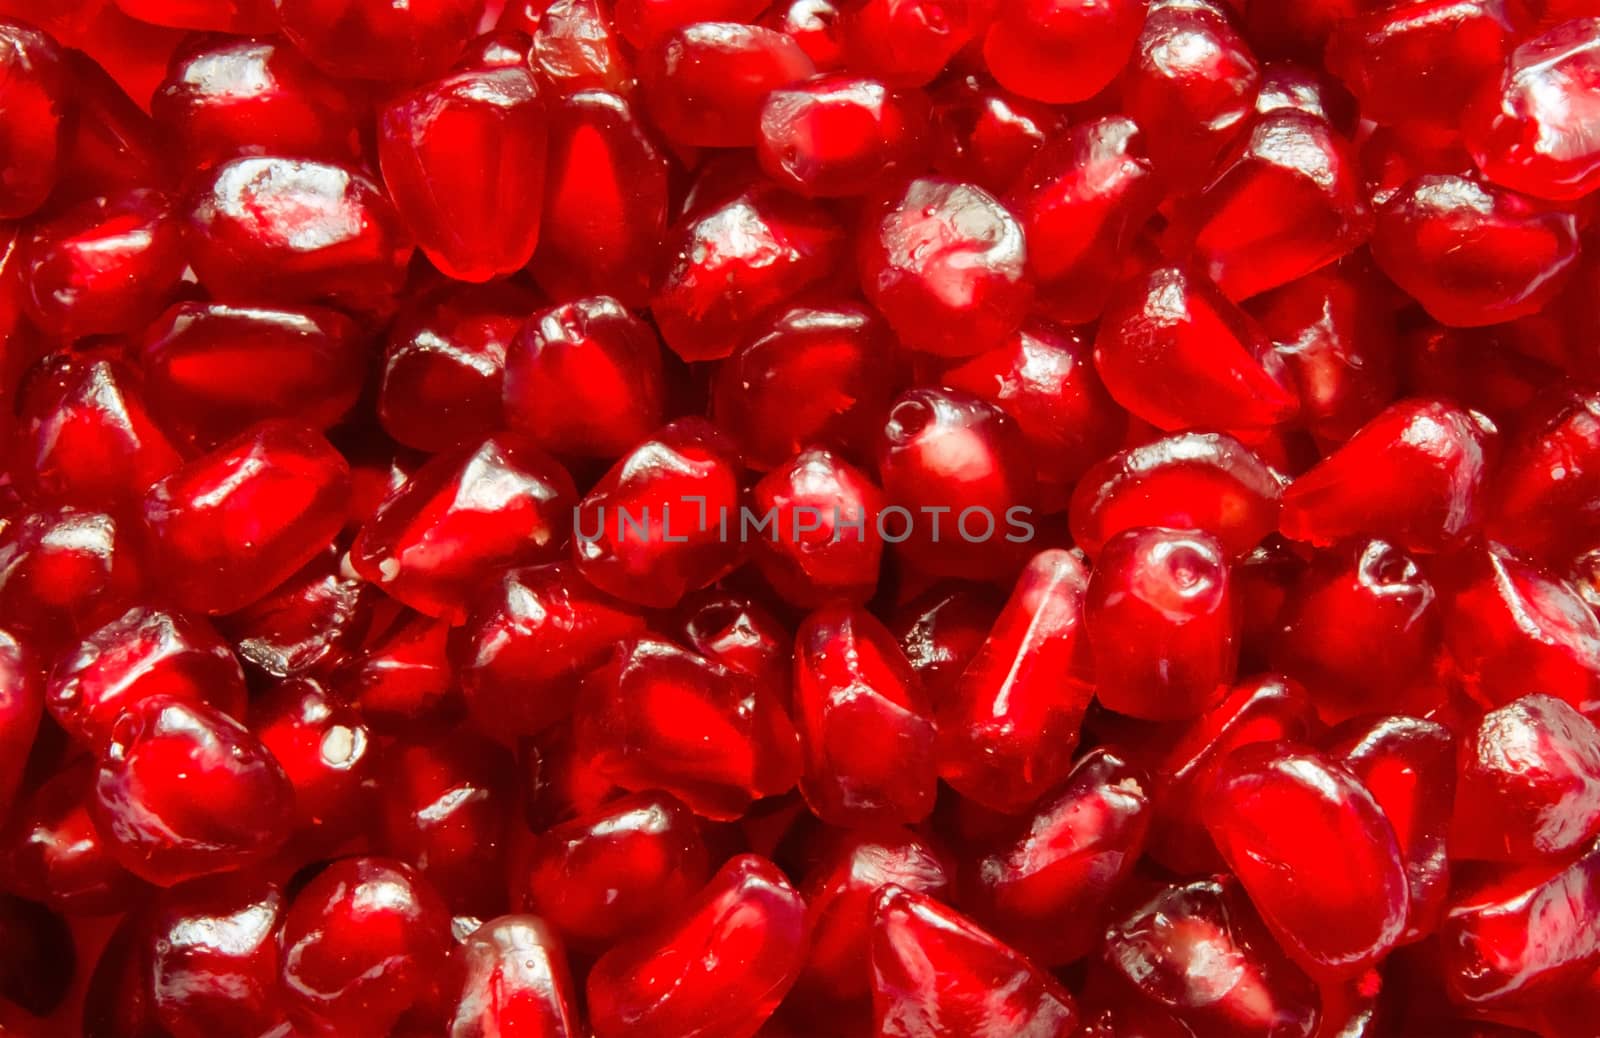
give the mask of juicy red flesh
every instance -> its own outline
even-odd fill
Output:
[[[41,0],[0,1],[0,1032],[26,1038],[1481,1038],[1586,1038],[1600,1010],[1600,214],[1600,5],[1593,0]]]

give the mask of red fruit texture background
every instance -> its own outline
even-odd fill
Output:
[[[8,1038],[1600,1038],[1600,0],[0,0],[0,1034]]]

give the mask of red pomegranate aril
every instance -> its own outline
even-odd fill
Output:
[[[912,668],[918,673],[935,709],[941,707],[949,698],[969,663],[982,646],[1004,602],[999,593],[990,587],[951,583],[935,585],[901,607],[893,616],[890,623]]]
[[[133,18],[156,25],[187,29],[246,34],[272,32],[276,26],[271,0],[114,0],[117,7]]]
[[[1412,398],[1392,404],[1314,468],[1297,478],[1284,493],[1279,529],[1289,538],[1323,547],[1350,536],[1374,535],[1408,551],[1437,552],[1462,542],[1480,527],[1486,507],[1484,492],[1497,433],[1483,416],[1442,399]]]
[[[659,250],[668,226],[671,161],[632,103],[613,93],[590,89],[551,103],[547,178],[539,246],[530,269],[541,286],[558,299],[605,292],[634,307],[648,302]]]
[[[872,309],[855,302],[840,300],[795,305],[755,324],[750,339],[719,365],[712,391],[712,409],[718,423],[736,441],[747,465],[762,470],[774,469],[809,446],[841,450],[856,461],[868,457],[876,422],[888,404],[901,367],[886,323]]]
[[[632,62],[611,16],[613,5],[602,0],[555,0],[540,13],[536,23],[525,26],[531,36],[530,62],[560,94],[571,94],[590,89],[625,92],[632,86],[633,74]],[[506,24],[514,3],[502,19],[502,30]]]
[[[1086,101],[1111,83],[1130,56],[1145,19],[1145,5],[1137,0],[1096,0],[1090,3],[1070,3],[1059,0],[1000,0],[982,43],[986,67],[1001,85],[1024,96],[1055,104]]]
[[[825,823],[845,827],[918,823],[932,811],[937,782],[933,718],[919,679],[888,630],[861,607],[838,604],[813,612],[801,625],[795,641],[794,712],[806,765],[800,787],[812,812]]]
[[[1383,124],[1413,124],[1422,132],[1454,132],[1461,118],[1462,101],[1488,81],[1498,77],[1514,31],[1507,5],[1498,0],[1424,0],[1407,6],[1366,5],[1372,10],[1338,25],[1331,38],[1326,62],[1356,97],[1365,116]]]
[[[941,384],[984,398],[1014,418],[1035,461],[1034,470],[1042,512],[1061,512],[1069,501],[1072,488],[1093,463],[1111,454],[1124,439],[1128,417],[1110,398],[1092,365],[1090,341],[1083,331],[1066,329],[1032,317],[1001,346],[965,361],[943,373]]]
[[[920,177],[869,209],[857,240],[857,262],[863,293],[881,311],[906,347],[941,356],[969,356],[1000,345],[1021,323],[1034,298],[1034,287],[1027,267],[1028,255],[1022,224],[995,198],[978,186],[938,177]]]
[[[1595,81],[1600,69],[1600,18],[1584,17],[1567,21],[1534,38],[1525,40],[1511,52],[1498,76],[1467,103],[1462,118],[1462,130],[1474,161],[1491,181],[1537,197],[1566,201],[1578,200],[1600,184],[1600,154],[1585,126],[1600,103]],[[1586,9],[1585,16],[1600,13]]]
[[[342,567],[343,552],[332,544],[286,582],[250,606],[219,620],[240,661],[273,678],[286,678],[326,670],[363,636],[372,624],[376,607],[385,596]]]
[[[46,704],[53,718],[68,734],[95,749],[108,737],[118,716],[145,699],[157,696],[195,706],[206,704],[230,716],[241,716],[245,699],[244,674],[225,641],[202,619],[140,605],[85,635],[80,644],[57,659],[47,683]]]
[[[1099,316],[1122,274],[1135,240],[1160,205],[1163,189],[1144,148],[1143,134],[1133,121],[1121,116],[1109,116],[1076,126],[1049,143],[1023,169],[1008,201],[1021,222],[1027,240],[1029,267],[1039,284],[1039,306],[1063,321],[1085,321]]]
[[[921,91],[893,89],[874,79],[843,75],[821,76],[770,91],[760,109],[757,156],[765,173],[776,182],[807,197],[845,197],[869,194],[906,175],[919,172],[926,166],[930,109],[926,96]]]
[[[751,494],[751,507],[764,529],[754,533],[756,566],[783,600],[801,607],[817,607],[837,598],[860,603],[871,597],[878,583],[883,542],[878,526],[885,500],[882,490],[863,472],[828,450],[813,449],[802,452],[758,481]]]
[[[791,37],[771,29],[731,22],[700,22],[677,29],[644,52],[639,68],[641,95],[655,125],[676,145],[692,147],[749,147],[757,144],[762,104],[771,91],[808,78],[815,70],[808,56]]]
[[[379,114],[377,154],[389,195],[424,253],[441,272],[460,281],[483,282],[518,271],[530,261],[539,237],[546,164],[546,107],[530,69],[523,67],[487,67],[458,72],[391,101]]]
[[[107,842],[91,821],[87,804],[94,778],[94,761],[82,758],[51,776],[16,804],[5,834],[3,864],[8,889],[70,916],[115,914],[143,895],[148,896],[147,888],[112,857]]]
[[[1450,851],[1459,858],[1530,862],[1567,857],[1600,833],[1600,730],[1567,702],[1536,692],[1483,715],[1475,730],[1464,733],[1461,746],[1455,821],[1450,833]]]
[[[1182,433],[1119,452],[1089,469],[1074,489],[1070,514],[1074,542],[1094,556],[1120,530],[1149,526],[1200,530],[1217,537],[1233,557],[1248,553],[1276,528],[1284,483],[1280,476],[1247,447],[1227,434]]]
[[[372,803],[376,773],[376,747],[363,717],[356,707],[342,703],[316,682],[306,679],[287,680],[250,703],[249,724],[267,751],[279,762],[295,792],[295,816],[292,839],[313,851],[339,846],[360,830]]]
[[[1600,623],[1571,583],[1497,545],[1473,549],[1454,560],[1452,578],[1456,588],[1445,621],[1445,639],[1455,671],[1465,691],[1477,702],[1493,709],[1535,690],[1560,698],[1587,715],[1600,711]]]
[[[383,502],[360,531],[350,549],[350,561],[356,572],[411,608],[458,624],[465,616],[467,601],[477,585],[495,572],[512,566],[553,560],[565,547],[577,491],[565,469],[542,451],[516,436],[500,433],[478,443],[435,456]]]
[[[280,996],[297,1028],[309,1036],[349,1038],[383,1038],[412,1005],[430,997],[441,980],[451,947],[450,918],[437,894],[409,866],[382,857],[354,857],[337,860],[317,875],[291,901],[280,937]]]
[[[95,786],[89,804],[90,814],[116,860],[135,875],[165,887],[196,877],[240,868],[260,861],[279,847],[290,832],[295,793],[279,763],[247,729],[217,709],[158,694],[131,704],[111,726],[99,755]]]
[[[842,29],[846,65],[895,86],[917,87],[931,82],[953,57],[974,38],[984,17],[983,5],[966,0],[866,0],[845,10]]]
[[[414,245],[378,184],[354,167],[307,159],[276,157],[244,157],[227,161],[203,177],[188,201],[187,230],[190,260],[199,282],[221,301],[327,302],[359,310],[384,310],[403,283]]]
[[[764,6],[761,0],[618,0],[614,5],[614,20],[618,29],[633,47],[643,49],[666,37],[675,30],[699,22],[741,22],[753,20],[760,14]]]
[[[1600,911],[1600,846],[1591,844],[1574,858],[1497,872],[1454,889],[1439,935],[1440,964],[1451,1000],[1469,1007],[1547,1006],[1592,974],[1600,958],[1600,932],[1593,924]]]
[[[448,658],[448,642],[451,628],[449,622],[401,609],[391,623],[369,639],[327,678],[343,699],[358,705],[366,722],[378,733],[416,738],[459,722],[466,714],[465,703]]]
[[[480,730],[503,741],[535,734],[570,715],[582,674],[604,662],[616,642],[645,633],[645,621],[627,605],[591,587],[570,564],[560,563],[548,566],[513,569],[476,592],[469,602],[465,625],[452,635],[449,654],[469,708]]]
[[[159,191],[139,188],[84,201],[35,226],[22,244],[18,271],[27,315],[41,330],[66,342],[86,336],[135,332],[156,316],[177,290],[185,266],[181,228],[170,197]]]
[[[258,307],[186,301],[173,306],[145,329],[139,349],[147,393],[163,419],[209,446],[236,435],[257,422],[273,418],[293,418],[317,429],[332,426],[350,410],[360,393],[368,365],[367,342],[356,323],[339,312],[321,307]]]
[[[1115,750],[1099,746],[1081,757],[1059,792],[1046,799],[1034,814],[1023,818],[1014,835],[977,856],[966,883],[963,903],[997,935],[1042,964],[1057,965],[1074,961],[1090,953],[1103,935],[1108,907],[1120,893],[1141,855],[1151,817],[1151,783],[1147,776]]]
[[[503,282],[482,286],[453,284],[439,287],[404,307],[389,329],[378,389],[378,419],[385,432],[404,445],[431,452],[443,451],[480,441],[502,427],[501,399],[507,352],[539,300],[536,294],[514,283]]]
[[[345,160],[361,157],[360,125],[368,114],[362,97],[348,95],[340,85],[314,68],[296,49],[274,40],[212,36],[200,37],[178,51],[149,105],[156,125],[188,169],[205,169],[242,154],[277,154]]]
[[[1512,192],[1462,176],[1430,174],[1413,179],[1387,200],[1378,211],[1371,249],[1379,268],[1441,323],[1460,328],[1501,323],[1536,312],[1559,292],[1579,255],[1576,217]]]
[[[586,676],[576,709],[576,735],[580,754],[612,781],[631,792],[658,788],[674,795],[701,816],[721,820],[735,819],[756,799],[789,791],[801,773],[800,749],[795,730],[774,692],[747,676],[665,642],[646,638],[621,641],[611,661]]]
[[[0,630],[0,814],[10,814],[44,711],[44,688],[36,654],[8,631]]]
[[[421,739],[391,748],[383,755],[374,783],[380,792],[379,843],[385,853],[408,863],[440,894],[453,914],[487,918],[502,913],[507,906],[504,879],[512,809],[515,802],[514,765],[510,753],[473,735]]]
[[[1137,1031],[1162,1038],[1193,1034],[1263,1038],[1309,1038],[1318,1031],[1318,997],[1313,983],[1285,958],[1234,881],[1219,877],[1163,886],[1109,925],[1101,955],[1110,974],[1124,990],[1106,992],[1134,1012],[1160,1008],[1182,1022],[1170,1031]]]
[[[1177,183],[1196,187],[1206,182],[1218,155],[1243,132],[1254,111],[1262,70],[1244,39],[1236,32],[1223,5],[1202,0],[1161,0],[1153,3],[1120,84],[1123,111],[1140,127],[1157,170]]]
[[[1043,146],[1048,138],[1065,130],[1066,118],[1058,109],[1005,91],[982,76],[953,77],[932,90],[933,169],[949,177],[976,184],[1000,198],[1010,192],[1030,160]]]
[[[596,964],[586,981],[591,1024],[598,1038],[617,1038],[637,1034],[692,1034],[702,1038],[751,1038],[771,1014],[798,976],[805,958],[805,903],[771,862],[755,855],[740,855],[729,860],[705,888],[683,907],[676,918],[649,933],[614,945]]]
[[[1420,675],[1433,661],[1439,648],[1443,609],[1432,581],[1413,557],[1381,539],[1358,539],[1344,542],[1320,554],[1287,595],[1269,655],[1276,665],[1311,689],[1322,716],[1333,719],[1394,707],[1396,691]]]
[[[5,84],[0,89],[0,155],[0,219],[13,220],[27,217],[45,203],[56,183],[70,139],[67,120],[72,109],[68,77],[59,46],[50,36],[28,25],[9,21],[0,24],[0,66]]]
[[[165,892],[154,902],[149,929],[148,979],[152,1012],[173,1038],[204,1038],[221,1033],[244,1035],[266,1034],[287,1024],[278,994],[279,951],[276,937],[286,909],[284,894],[276,884],[245,875],[217,877]]]
[[[694,815],[678,799],[662,792],[644,792],[613,800],[595,811],[550,829],[537,837],[524,873],[513,875],[514,897],[577,946],[594,949],[659,925],[704,886],[711,873],[710,856]]]
[[[886,1038],[916,1038],[921,1035],[974,1034],[997,1026],[1003,1033],[1031,1038],[1067,1038],[1077,1032],[1080,1017],[1072,996],[1049,974],[962,915],[917,892],[892,884],[881,889],[875,901],[870,953],[876,1033]]]
[[[503,401],[506,421],[551,452],[564,456],[614,458],[640,442],[661,424],[666,394],[661,345],[654,330],[613,297],[595,295],[534,312],[507,349]]]
[[[675,611],[672,633],[696,652],[715,662],[754,678],[767,687],[783,691],[784,702],[788,702],[788,687],[792,678],[791,659],[794,641],[793,633],[761,603],[746,595],[712,588],[689,595]]]
[[[1028,563],[984,644],[937,715],[940,774],[945,781],[964,796],[996,811],[1018,812],[1065,777],[1072,766],[1071,756],[1093,688],[1072,670],[1081,650],[1082,618],[1088,574],[1076,555],[1059,548],[1039,553]]]
[[[684,360],[697,361],[726,358],[753,333],[760,318],[804,290],[836,277],[846,249],[845,233],[825,208],[766,183],[755,184],[703,209],[691,210],[670,233],[662,254],[664,271],[656,281],[651,303],[653,315],[667,345]]]
[[[24,632],[39,645],[51,645],[70,638],[120,614],[139,596],[143,568],[135,536],[127,523],[103,513],[61,508],[15,515],[0,525],[0,621],[13,631]]]
[[[1555,562],[1572,558],[1600,537],[1600,515],[1595,514],[1600,500],[1600,393],[1557,383],[1530,404],[1521,414],[1522,426],[1508,445],[1492,487],[1487,534],[1495,541],[1520,552]]]
[[[1205,532],[1148,527],[1126,530],[1111,538],[1100,551],[1088,584],[1085,608],[1086,631],[1093,654],[1098,698],[1103,705],[1125,715],[1156,720],[1174,720],[1196,716],[1215,703],[1234,678],[1239,656],[1240,616],[1231,585],[1228,558],[1219,540]]]
[[[22,390],[16,440],[12,449],[13,475],[20,488],[37,502],[116,511],[136,502],[151,485],[175,469],[182,460],[148,410],[137,373],[118,358],[89,354],[59,353],[43,360],[32,384]]]
[[[143,518],[153,542],[152,567],[162,570],[161,580],[177,603],[196,612],[226,613],[248,605],[265,595],[309,562],[343,526],[350,490],[348,464],[321,435],[294,423],[273,421],[256,425],[209,453],[190,462],[151,488],[144,501]]]
[[[170,186],[174,179],[168,155],[164,151],[155,125],[142,106],[135,102],[104,69],[86,54],[69,50],[65,55],[77,117],[68,127],[68,139],[57,192],[63,198],[84,199],[135,184]]]
[[[412,82],[443,71],[456,57],[463,44],[472,36],[483,7],[481,0],[440,0],[424,5],[394,5],[385,0],[274,0],[283,33],[304,55],[330,75],[387,82]]]
[[[1239,145],[1226,155],[1210,183],[1177,218],[1175,238],[1192,246],[1195,261],[1230,299],[1244,299],[1291,282],[1348,254],[1366,240],[1373,226],[1356,160],[1348,144],[1325,120],[1304,112],[1280,109],[1256,118]]]
[[[947,576],[992,577],[998,571],[1014,570],[1035,530],[1029,518],[1036,496],[1026,442],[1017,424],[999,407],[961,391],[923,387],[906,391],[889,407],[878,442],[877,465],[889,505],[880,515],[878,532],[929,573]]]
[[[1375,799],[1345,766],[1300,744],[1267,741],[1242,747],[1222,761],[1213,777],[1204,819],[1214,841],[1287,953],[1319,977],[1340,978],[1357,976],[1390,951],[1402,936],[1409,908],[1409,885],[1394,830]]]
[[[1409,913],[1403,941],[1413,941],[1438,930],[1452,875],[1446,853],[1453,794],[1457,787],[1454,737],[1450,730],[1435,722],[1407,716],[1393,715],[1366,722],[1356,720],[1332,733],[1330,749],[1370,792],[1393,827],[1405,865],[1409,888]]]
[[[45,1032],[31,1029],[37,1017],[49,1017],[62,1007],[80,964],[73,933],[66,920],[45,906],[8,894],[0,897],[0,934],[4,937],[5,955],[0,961],[0,995],[4,995],[6,1012],[0,1019],[9,1032],[22,1036],[37,1034],[42,1038]]]
[[[785,0],[766,9],[760,18],[760,24],[784,33],[794,39],[811,60],[819,73],[831,72],[844,66],[842,28],[844,13],[834,0]]]
[[[889,884],[935,898],[947,896],[954,882],[954,865],[926,838],[902,829],[856,830],[833,841],[811,866],[802,888],[807,903],[810,944],[805,969],[799,981],[800,989],[830,1001],[847,1002],[868,998],[871,991],[870,946],[874,929],[874,904],[878,892]]]
[[[1283,361],[1271,350],[1260,328],[1201,275],[1178,266],[1157,267],[1123,284],[1111,298],[1095,340],[1094,363],[1112,397],[1134,415],[1166,431],[1201,428],[1258,430],[1293,419],[1298,403],[1286,385]]]
[[[675,605],[689,592],[706,586],[736,567],[740,560],[743,522],[736,456],[726,436],[703,419],[688,418],[669,424],[625,454],[579,504],[572,517],[575,528],[572,551],[580,574],[601,590],[636,604],[661,608]]]
[[[489,920],[467,937],[453,954],[463,977],[447,1032],[450,1038],[489,1038],[512,1034],[535,1038],[572,1038],[580,1033],[575,991],[561,940],[543,918],[526,915],[508,915]]]
[[[1377,415],[1395,395],[1398,341],[1388,315],[1386,283],[1366,266],[1344,264],[1318,271],[1253,299],[1249,310],[1273,344],[1299,397],[1300,420],[1321,446],[1330,447],[1347,441],[1360,427]]]

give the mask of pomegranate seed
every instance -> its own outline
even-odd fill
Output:
[[[1231,586],[1228,559],[1219,540],[1205,533],[1158,528],[1135,528],[1115,535],[1102,547],[1086,591],[1085,618],[1100,703],[1128,716],[1165,720],[1195,717],[1214,703],[1233,680],[1237,666],[1240,617]]]
[[[41,330],[56,338],[68,341],[86,336],[134,332],[155,318],[176,291],[184,266],[182,234],[170,199],[161,192],[141,188],[83,201],[47,222],[35,225],[31,235],[19,245],[22,251],[18,269],[27,315]]]
[[[187,231],[190,261],[201,284],[223,300],[326,301],[362,309],[382,309],[402,284],[413,247],[389,201],[375,182],[352,167],[305,159],[248,156],[224,162],[204,177],[189,202]]]
[[[989,71],[1001,85],[1026,97],[1057,104],[1087,100],[1109,84],[1127,61],[1144,23],[1144,6],[1134,0],[1101,0],[1088,4],[1059,3],[1054,0],[1001,0],[983,40],[983,56]]]
[[[595,0],[556,0],[546,6],[538,2],[524,4],[525,10],[544,7],[525,29],[531,36],[531,63],[563,96],[590,89],[624,92],[631,86],[632,67],[611,14],[613,5]],[[502,29],[516,7],[512,4],[502,18]]]
[[[117,863],[103,837],[90,818],[88,803],[94,779],[94,761],[84,758],[53,775],[17,803],[5,841],[4,863],[9,890],[70,915],[97,915],[113,913],[149,892],[142,882]]]
[[[1307,473],[1296,479],[1284,493],[1280,527],[1285,536],[1321,546],[1359,534],[1377,535],[1403,549],[1426,552],[1439,551],[1465,540],[1480,526],[1484,509],[1482,498],[1496,431],[1484,417],[1442,400],[1410,399],[1394,404],[1367,423],[1351,439]]]
[[[1593,543],[1600,534],[1600,528],[1592,526],[1587,504],[1597,496],[1587,486],[1598,474],[1593,460],[1600,449],[1600,395],[1559,384],[1522,409],[1523,426],[1509,445],[1493,485],[1488,533],[1495,541],[1524,553],[1553,560],[1567,560]]]
[[[1043,802],[1038,812],[1022,820],[1014,838],[983,854],[970,872],[970,892],[963,901],[995,934],[1042,963],[1054,965],[1074,961],[1090,953],[1102,935],[1107,907],[1120,892],[1141,854],[1151,818],[1151,783],[1141,770],[1110,749],[1099,747],[1081,757],[1058,794]]]
[[[668,425],[629,451],[582,500],[572,517],[577,529],[572,548],[579,572],[599,589],[641,605],[668,608],[689,592],[708,585],[738,565],[742,536],[736,456],[723,433],[702,419],[684,419]]]
[[[470,69],[430,83],[390,102],[379,115],[378,158],[389,195],[426,256],[442,273],[459,280],[482,282],[517,271],[528,263],[538,242],[545,176],[547,116],[538,87],[529,68],[501,66]]]
[[[770,29],[731,22],[706,21],[681,27],[655,43],[644,53],[639,70],[641,92],[655,125],[676,145],[695,147],[748,147],[757,143],[763,101],[772,91],[807,78],[815,71],[809,58],[792,38]]]
[[[283,769],[295,791],[294,839],[312,851],[334,848],[359,828],[372,801],[376,746],[358,708],[340,702],[315,682],[305,678],[285,682],[250,704],[250,725],[263,745]]]
[[[435,456],[383,502],[360,531],[350,549],[350,560],[357,573],[418,612],[456,622],[464,619],[468,596],[481,581],[506,567],[551,560],[563,549],[577,496],[571,478],[554,459],[516,437],[498,434],[478,443]]]
[[[342,553],[325,549],[295,576],[251,606],[219,620],[240,660],[270,677],[283,678],[324,670],[364,635],[372,623],[381,593],[340,568]]]
[[[793,787],[801,771],[800,747],[793,726],[780,703],[751,677],[653,638],[622,641],[611,661],[586,676],[576,712],[577,740],[584,757],[593,759],[601,773],[623,788],[634,791],[660,789],[672,793],[702,816],[722,820],[739,817],[755,798],[783,793]]]
[[[367,113],[361,99],[348,96],[337,82],[322,74],[293,48],[272,40],[214,37],[202,37],[179,49],[149,105],[157,128],[189,168],[204,169],[240,155],[260,152],[352,161],[361,155],[360,126]]]
[[[710,857],[697,820],[683,804],[665,792],[645,792],[619,798],[588,814],[549,829],[537,839],[524,874],[513,877],[517,896],[575,945],[602,948],[622,938],[654,928],[703,887],[710,875]]]
[[[89,812],[114,857],[128,870],[153,883],[168,886],[195,877],[235,869],[259,861],[283,843],[291,826],[294,791],[281,767],[261,743],[238,722],[213,708],[158,694],[135,702],[112,723],[100,753]]]
[[[442,0],[424,5],[396,7],[382,0],[274,0],[283,33],[306,57],[333,76],[384,81],[414,81],[444,70],[473,32],[482,4],[477,0]]]
[[[197,706],[205,703],[233,717],[242,713],[245,695],[244,676],[237,660],[217,632],[201,619],[138,605],[87,634],[78,645],[58,658],[47,683],[45,702],[54,720],[70,735],[95,748],[108,738],[119,715],[143,701],[157,696]]]
[[[912,668],[918,672],[934,706],[941,707],[950,697],[956,683],[983,644],[1003,604],[1003,600],[989,588],[950,584],[935,586],[906,604],[897,615],[891,625]]]
[[[91,629],[125,611],[138,598],[142,567],[129,525],[103,513],[61,508],[19,515],[0,527],[0,620],[11,630],[25,633],[38,644],[52,644]],[[26,754],[27,742],[18,748],[21,755]]]
[[[879,1035],[903,1035],[980,1032],[986,1026],[1004,1026],[1006,1033],[1044,1038],[1066,1038],[1078,1031],[1079,1015],[1073,998],[1049,975],[965,917],[922,894],[896,885],[883,886],[874,904],[871,949],[874,1013]]]
[[[912,181],[874,210],[863,225],[856,250],[863,293],[885,316],[905,346],[943,356],[968,356],[997,346],[1020,325],[1033,299],[1034,287],[1028,273],[1023,227],[999,201],[978,186],[926,176]]]
[[[844,197],[868,194],[882,189],[903,173],[918,171],[925,165],[930,107],[922,92],[892,89],[874,79],[844,76],[822,76],[770,91],[761,105],[757,156],[765,173],[776,182],[808,197]]]
[[[1409,908],[1409,886],[1394,831],[1376,800],[1347,768],[1312,750],[1291,743],[1263,742],[1237,749],[1218,765],[1204,819],[1220,851],[1287,952],[1314,973],[1331,978],[1358,975],[1389,951],[1402,935]]]
[[[888,629],[861,608],[836,605],[812,613],[800,627],[795,644],[794,711],[806,764],[800,787],[813,813],[824,822],[842,827],[919,822],[932,810],[937,777],[934,753],[934,723],[919,681]]]
[[[801,989],[828,999],[844,1001],[868,998],[871,991],[870,947],[874,932],[874,902],[879,891],[889,885],[937,898],[949,895],[953,880],[953,864],[927,840],[903,829],[855,830],[824,850],[809,872],[803,886],[811,935],[807,963],[799,982]]]
[[[774,689],[785,691],[784,700],[788,702],[787,689],[792,678],[791,661],[794,637],[763,605],[744,595],[708,589],[691,595],[680,605],[675,618],[676,636],[706,658],[749,676]]]
[[[404,307],[390,327],[378,391],[378,420],[390,437],[407,446],[430,452],[445,451],[481,441],[502,426],[501,399],[507,352],[537,301],[537,295],[511,283],[443,286]]]
[[[1058,109],[1005,91],[982,76],[961,76],[936,86],[931,93],[933,105],[933,166],[939,172],[957,180],[974,183],[999,197],[1011,190],[1029,162],[1049,138],[1065,130],[1066,118]]]
[[[1080,650],[1081,619],[1088,576],[1084,564],[1072,553],[1052,548],[1032,558],[991,631],[938,715],[940,776],[961,794],[995,810],[1017,812],[1065,777],[1071,766],[1071,755],[1093,688],[1072,671]]]
[[[78,961],[73,934],[66,921],[46,907],[7,894],[0,902],[0,932],[6,939],[6,954],[0,961],[0,993],[26,1013],[17,1012],[13,1015],[25,1022],[31,1017],[48,1017],[61,1006],[73,982]],[[31,1033],[24,1022],[11,1023],[8,1016],[6,1025],[25,1035]]]
[[[1470,101],[1462,117],[1462,128],[1476,165],[1495,183],[1539,197],[1565,201],[1582,197],[1600,183],[1600,154],[1581,129],[1597,101],[1594,79],[1600,54],[1600,19],[1585,17],[1563,22],[1542,35],[1524,41],[1512,51],[1503,68],[1497,63],[1491,71],[1501,74]]]
[[[150,925],[150,1002],[154,1015],[174,1038],[200,1038],[218,1033],[265,1033],[286,1023],[278,992],[279,949],[275,940],[286,909],[284,894],[276,883],[264,883],[246,874],[210,879],[165,892],[156,900]]]
[[[34,655],[9,632],[0,631],[0,755],[0,810],[9,811],[15,799],[30,749],[36,737],[45,704],[45,694]]]
[[[753,19],[760,14],[764,6],[759,0],[616,0],[613,13],[618,30],[636,48],[645,48],[679,28],[698,22],[741,22]]]
[[[0,65],[5,71],[0,107],[6,114],[0,122],[0,149],[4,155],[4,186],[0,190],[0,218],[14,220],[28,216],[43,205],[57,182],[67,150],[68,75],[57,42],[45,33],[24,24],[9,22],[0,24]]]
[[[858,602],[868,600],[877,586],[883,538],[878,527],[884,503],[883,493],[863,472],[826,450],[807,450],[765,476],[754,488],[750,501],[764,523],[770,515],[771,528],[756,541],[756,562],[768,582],[787,602],[802,606],[819,606],[836,597]]]
[[[309,1034],[380,1038],[419,1000],[430,997],[450,953],[449,917],[437,895],[408,865],[380,857],[351,857],[334,862],[315,877],[290,902],[280,936],[280,992],[295,1025]]]
[[[490,920],[473,932],[454,953],[463,977],[449,1031],[453,1037],[519,1033],[531,1035],[565,1036],[578,1033],[578,1017],[573,986],[562,943],[543,920],[533,916],[509,915]]]
[[[753,854],[733,857],[672,921],[649,933],[615,945],[595,964],[586,982],[591,1021],[597,1038],[613,1038],[641,1031],[663,1034],[698,1034],[713,1038],[753,1034],[773,1011],[799,975],[805,956],[805,903],[773,864]]]
[[[534,312],[508,348],[505,363],[504,407],[507,420],[548,450],[562,455],[616,457],[647,437],[662,421],[666,393],[661,346],[655,332],[616,299],[598,295]]]
[[[449,623],[402,609],[392,621],[329,675],[329,681],[346,698],[359,705],[363,717],[379,733],[414,737],[459,721],[467,713],[464,698],[454,679],[448,657]]]
[[[1215,536],[1234,557],[1248,553],[1276,528],[1284,480],[1238,440],[1224,434],[1182,433],[1119,452],[1089,469],[1078,483],[1072,498],[1070,519],[1075,543],[1094,556],[1113,535],[1124,530],[1147,526],[1200,530]]]
[[[193,460],[151,488],[144,501],[143,518],[152,538],[156,563],[176,578],[167,581],[171,595],[182,605],[197,612],[225,613],[257,601],[309,562],[343,525],[349,493],[349,471],[345,460],[320,436],[292,423],[270,422],[253,427],[204,456]]]

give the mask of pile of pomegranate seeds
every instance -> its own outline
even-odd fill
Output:
[[[0,0],[0,1036],[71,1038],[1600,1038],[1600,0]]]

